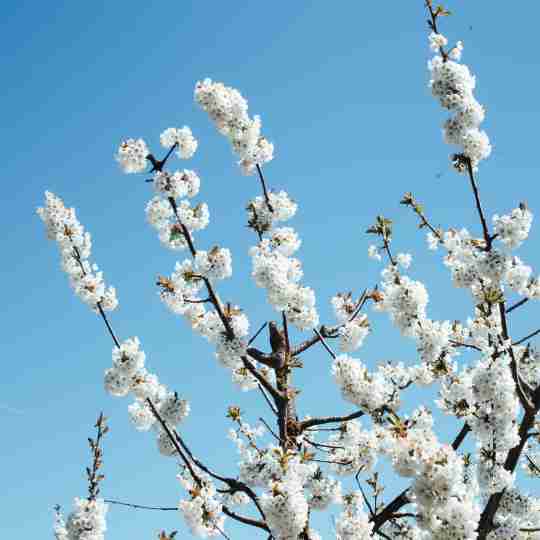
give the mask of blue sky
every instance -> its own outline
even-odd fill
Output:
[[[102,371],[110,365],[111,344],[100,321],[72,295],[59,268],[56,247],[47,240],[35,212],[47,188],[61,196],[93,235],[94,258],[118,292],[121,306],[111,319],[121,338],[139,335],[151,366],[165,383],[189,399],[194,410],[183,431],[197,454],[219,471],[234,474],[235,450],[223,437],[229,426],[224,416],[228,404],[239,404],[253,424],[266,411],[255,393],[237,394],[207,345],[160,304],[154,283],[156,275],[170,272],[178,255],[163,250],[144,219],[144,207],[151,194],[142,177],[122,175],[112,157],[121,138],[142,136],[155,149],[165,127],[190,125],[201,146],[189,166],[203,178],[200,199],[210,204],[211,226],[196,237],[203,249],[218,243],[232,249],[235,273],[220,289],[222,296],[246,309],[254,328],[275,316],[249,278],[248,248],[256,239],[245,227],[244,204],[259,191],[255,179],[241,177],[228,145],[193,102],[194,82],[207,76],[238,88],[249,101],[251,114],[261,114],[264,134],[275,143],[275,159],[265,170],[271,188],[288,190],[300,205],[292,225],[301,233],[305,282],[316,290],[322,321],[332,322],[328,300],[335,292],[374,286],[380,267],[365,257],[369,239],[364,231],[379,213],[395,219],[395,251],[410,251],[414,258],[411,275],[426,282],[432,299],[428,312],[433,319],[463,319],[471,311],[467,293],[451,289],[439,254],[428,252],[413,217],[397,203],[405,191],[412,191],[436,223],[446,227],[464,225],[479,232],[467,182],[450,170],[447,159],[452,150],[441,142],[440,126],[445,117],[427,90],[427,29],[421,0],[383,4],[379,2],[172,2],[33,2],[23,0],[4,6],[2,19],[4,94],[2,102],[5,202],[0,218],[4,232],[2,351],[5,366],[1,396],[3,486],[0,495],[4,515],[0,528],[4,537],[52,537],[52,506],[58,503],[69,509],[73,497],[87,492],[83,472],[88,459],[86,438],[100,409],[109,415],[111,430],[105,444],[105,496],[142,504],[176,505],[180,494],[174,463],[158,456],[151,434],[139,434],[127,423],[127,400],[108,397],[102,388]],[[477,97],[487,110],[485,126],[494,146],[492,157],[482,166],[479,181],[487,212],[507,212],[525,198],[534,212],[540,205],[537,177],[538,134],[538,3],[526,3],[526,14],[510,5],[479,0],[447,4],[456,13],[441,26],[451,41],[464,40],[464,60],[477,76]],[[303,359],[307,368],[298,374],[301,414],[347,413],[353,408],[341,401],[329,375],[329,357],[320,349]],[[160,529],[178,529],[189,538],[177,513],[147,513],[112,507],[107,539],[154,538]],[[370,366],[387,359],[413,361],[415,349],[382,317],[373,314],[374,330],[358,356]],[[511,319],[516,338],[533,329],[537,306],[530,305]],[[519,255],[538,268],[537,231]],[[441,419],[438,428],[448,441],[459,428]],[[406,410],[431,396],[411,393]],[[332,528],[328,513],[316,526],[324,533]],[[250,538],[250,532],[231,528],[234,539]],[[400,487],[389,477],[383,480],[389,492]]]

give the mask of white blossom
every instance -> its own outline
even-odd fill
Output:
[[[508,248],[513,249],[519,247],[528,236],[530,231],[533,217],[532,213],[527,208],[525,205],[520,205],[520,207],[513,209],[509,215],[498,216],[497,214],[493,216],[494,232],[499,238]]]
[[[78,498],[75,498],[73,504],[74,508],[68,516],[65,526],[67,533],[67,540],[104,540],[104,534],[107,528],[105,519],[108,509],[108,505],[104,503],[103,499],[90,500]]]
[[[260,116],[248,117],[248,103],[237,90],[207,78],[202,81],[197,82],[195,89],[195,101],[207,112],[221,134],[225,135],[229,140],[234,152],[238,155],[241,168],[243,173],[249,175],[254,173],[257,165],[261,165],[273,159],[273,145],[260,133],[261,125]]]
[[[150,153],[146,144],[143,139],[135,139],[129,138],[121,143],[115,156],[116,159],[125,173],[138,173],[145,171],[147,164],[147,157]]]
[[[160,136],[160,142],[163,147],[169,148],[176,144],[178,145],[176,153],[180,159],[188,159],[193,156],[197,148],[198,144],[196,140],[193,136],[190,128],[186,126],[179,128],[167,128]]]
[[[90,263],[89,259],[91,254],[91,237],[78,220],[74,209],[65,207],[63,201],[48,190],[45,194],[45,206],[37,209],[37,213],[46,226],[48,238],[57,242],[61,257],[61,267],[68,275],[72,289],[79,298],[97,313],[100,308],[105,311],[113,311],[118,305],[115,288],[105,284],[102,273],[95,264]]]

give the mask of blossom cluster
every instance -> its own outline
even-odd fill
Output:
[[[439,102],[442,107],[454,113],[445,123],[443,128],[444,138],[446,143],[461,147],[462,154],[470,161],[473,171],[477,168],[480,161],[488,157],[491,152],[491,146],[487,134],[478,128],[485,118],[484,109],[474,97],[475,78],[470,72],[467,66],[459,63],[463,46],[459,44],[451,50],[449,54],[441,54],[441,48],[445,46],[447,42],[446,38],[440,34],[432,33],[430,37],[431,48],[439,52],[427,63],[431,74],[430,87],[433,95]]]
[[[519,257],[511,255],[506,249],[501,250],[492,246],[490,250],[483,249],[484,242],[471,236],[466,228],[457,231],[452,229],[444,233],[442,244],[448,253],[443,263],[450,269],[454,285],[460,288],[469,288],[477,301],[481,302],[485,301],[487,291],[503,290],[505,285],[520,295],[535,299],[540,298],[540,281],[532,276],[532,268],[524,263]],[[531,225],[525,225],[532,217],[524,213],[524,220],[508,216],[494,217],[501,241],[505,246],[511,247],[515,246],[525,238],[525,230]],[[511,215],[516,215],[514,210]],[[503,228],[502,222],[506,224]],[[516,235],[521,239],[517,240]]]
[[[319,318],[315,305],[315,292],[309,287],[299,285],[303,275],[301,261],[292,256],[300,246],[301,242],[296,232],[290,227],[273,228],[273,223],[288,220],[295,214],[297,206],[284,191],[275,194],[270,192],[268,202],[259,196],[247,206],[250,213],[250,225],[261,234],[261,239],[258,245],[251,248],[249,252],[252,259],[252,276],[257,286],[266,290],[268,301],[276,311],[285,313],[289,322],[301,330],[310,329],[318,325]],[[262,238],[262,231],[268,233],[268,238]]]
[[[64,520],[61,514],[57,513],[54,531],[56,540],[104,540],[104,534],[106,530],[106,522],[105,517],[109,506],[101,499],[90,500],[86,499],[76,498],[74,500],[73,509],[68,516],[67,521]]]
[[[229,249],[214,247],[209,252],[197,251],[194,260],[185,259],[182,263],[177,262],[173,273],[168,277],[160,277],[158,283],[162,302],[174,313],[183,316],[194,331],[205,338],[216,347],[216,357],[221,365],[231,370],[233,382],[243,390],[250,390],[257,387],[257,381],[246,369],[242,358],[246,355],[249,321],[246,315],[235,306],[222,307],[222,312],[233,335],[229,335],[219,314],[215,309],[206,310],[205,299],[200,296],[207,280],[212,283],[218,280],[228,278],[232,273],[231,255]],[[261,369],[262,374],[268,374],[267,369]],[[253,359],[252,364],[257,365]]]
[[[260,503],[273,536],[277,540],[296,540],[304,529],[308,519],[308,505],[304,492],[301,480],[295,470],[292,468],[278,480],[272,482],[269,490],[263,493],[260,499]]]
[[[160,136],[160,142],[163,147],[170,148],[176,146],[177,150],[176,149],[177,156],[181,159],[188,159],[192,157],[197,149],[198,145],[197,141],[193,136],[190,128],[186,126],[179,128],[167,128]]]
[[[153,178],[154,187],[157,193],[146,205],[146,214],[149,224],[156,229],[159,239],[164,246],[172,250],[182,250],[189,246],[186,235],[206,228],[209,223],[209,211],[206,203],[200,203],[193,206],[184,197],[194,197],[199,193],[200,179],[194,171],[187,170],[173,172],[156,172]]]
[[[223,504],[221,495],[217,492],[215,487],[209,476],[198,468],[195,468],[196,480],[188,470],[177,476],[182,486],[190,496],[190,500],[182,500],[179,504],[179,510],[183,516],[186,523],[193,534],[200,537],[209,537],[223,534],[224,530],[225,517],[222,511]]]
[[[532,212],[523,203],[517,208],[513,209],[509,215],[493,215],[494,232],[499,238],[504,245],[510,249],[514,249],[520,246],[527,238],[531,228],[533,216]]]
[[[150,151],[146,143],[142,138],[137,139],[129,138],[121,142],[115,155],[115,159],[126,174],[141,173],[145,171],[151,156]],[[176,153],[179,158],[184,159],[190,159],[194,154],[198,145],[197,141],[193,136],[190,128],[186,126],[182,128],[168,128],[161,133],[160,138],[160,142],[162,146],[169,149],[176,148]]]
[[[332,374],[337,385],[340,389],[343,399],[356,405],[362,410],[370,414],[380,410],[383,406],[391,403],[397,405],[395,402],[397,395],[394,391],[394,387],[390,381],[384,376],[384,372],[380,370],[373,374],[369,373],[361,361],[355,359],[345,354],[336,357],[332,365]]]
[[[315,463],[303,458],[307,451],[300,436],[297,440],[301,447],[299,453],[270,444],[261,449],[257,440],[264,434],[264,430],[259,427],[254,428],[239,419],[239,429],[229,431],[229,436],[236,445],[240,458],[239,466],[240,480],[253,488],[264,488],[259,500],[273,535],[278,540],[295,540],[306,527],[309,511],[325,510],[331,504],[341,503],[341,483],[323,472]],[[316,532],[312,531],[313,538],[317,538]]]
[[[145,353],[140,348],[140,343],[137,337],[127,339],[121,343],[119,348],[114,348],[112,352],[112,367],[105,370],[104,381],[105,389],[113,396],[123,397],[131,393],[136,400],[128,408],[129,416],[136,429],[142,431],[146,431],[154,427],[158,434],[157,438],[158,448],[162,455],[169,456],[176,454],[176,450],[167,434],[157,421],[148,401],[150,400],[163,419],[171,429],[179,424],[189,413],[190,407],[187,401],[179,398],[177,393],[169,391],[164,385],[160,383],[158,377],[145,368]]]
[[[48,238],[57,242],[61,257],[61,267],[68,276],[72,288],[77,296],[86,304],[96,311],[100,308],[105,311],[113,311],[118,305],[115,288],[111,286],[106,286],[103,277],[103,273],[98,269],[97,265],[90,262],[91,250],[91,236],[77,219],[75,208],[66,208],[62,200],[54,194],[47,191],[45,195],[45,206],[37,208],[37,213],[46,226]]]
[[[389,424],[377,428],[380,451],[391,459],[395,471],[401,476],[411,478],[413,482],[410,493],[413,502],[417,505],[418,517],[417,521],[420,528],[432,534],[434,538],[458,538],[466,540],[476,539],[476,529],[480,512],[475,498],[478,494],[478,487],[471,483],[466,483],[463,459],[448,445],[439,443],[433,431],[433,419],[431,413],[421,406],[407,419],[394,418]]]
[[[332,462],[331,468],[337,475],[349,475],[357,473],[358,471],[367,472],[371,471],[377,463],[378,443],[375,432],[363,430],[358,422],[354,421],[349,421],[341,425],[339,431],[328,438],[327,445],[332,449],[328,452]]]
[[[253,174],[257,166],[272,160],[274,147],[266,138],[261,135],[261,121],[259,116],[249,117],[247,102],[238,90],[207,78],[202,81],[197,82],[194,93],[196,102],[206,111],[216,126],[219,132],[228,138],[234,151],[238,156],[242,172],[247,175]]]
[[[352,352],[361,347],[370,330],[369,323],[366,315],[361,315],[357,313],[358,305],[353,301],[351,293],[345,294],[339,293],[330,300],[337,320],[340,323],[337,330],[339,338],[339,347],[341,352]]]
[[[369,522],[368,516],[364,509],[364,505],[360,492],[355,492],[344,497],[344,510],[338,517],[336,521],[336,540],[369,540],[372,536],[373,524]]]
[[[479,450],[479,456],[477,473],[480,487],[484,493],[491,494],[512,486],[515,477],[504,468],[504,461],[509,450],[515,447],[519,442],[517,419],[519,407],[515,386],[511,373],[509,353],[504,353],[495,360],[486,355],[474,368],[466,368],[462,373],[456,374],[443,383],[441,390],[441,398],[438,403],[443,410],[464,419],[476,437]]]

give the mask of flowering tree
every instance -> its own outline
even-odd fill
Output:
[[[101,317],[113,342],[112,365],[104,374],[105,389],[114,396],[133,398],[127,413],[137,431],[155,431],[160,454],[178,460],[182,468],[178,478],[185,493],[177,508],[194,535],[227,537],[227,520],[234,520],[274,540],[320,539],[310,523],[312,514],[340,504],[334,531],[339,540],[359,540],[375,537],[397,540],[444,539],[540,539],[540,500],[525,495],[518,486],[517,474],[540,475],[538,413],[540,409],[540,353],[527,343],[539,330],[517,340],[510,335],[508,319],[513,310],[540,295],[540,280],[532,277],[532,269],[511,253],[528,237],[533,215],[524,204],[490,221],[482,206],[476,173],[491,151],[488,135],[479,129],[485,112],[474,96],[475,78],[461,61],[462,42],[451,47],[439,30],[440,19],[450,13],[427,0],[430,47],[434,54],[429,64],[431,94],[451,114],[444,124],[444,141],[458,148],[450,159],[460,178],[469,183],[482,232],[479,238],[464,229],[435,227],[413,195],[407,192],[400,203],[411,209],[426,232],[429,249],[441,249],[454,286],[471,292],[472,312],[466,322],[434,321],[427,314],[428,294],[424,285],[406,275],[412,256],[392,251],[392,221],[380,215],[367,231],[378,239],[369,249],[369,256],[384,263],[379,284],[358,294],[337,293],[331,300],[337,322],[320,325],[313,289],[302,283],[302,263],[293,256],[302,242],[293,228],[281,224],[294,216],[298,206],[286,192],[268,189],[262,167],[273,158],[273,146],[261,133],[261,118],[249,116],[247,102],[237,90],[207,79],[195,86],[195,100],[231,144],[243,174],[258,177],[262,193],[247,203],[247,220],[257,242],[250,250],[253,279],[277,314],[277,322],[267,322],[251,336],[248,316],[236,305],[219,298],[219,282],[232,276],[231,252],[225,247],[198,248],[195,233],[209,225],[208,205],[189,201],[199,194],[201,180],[193,170],[168,171],[173,158],[190,159],[198,147],[189,127],[166,129],[159,138],[166,154],[159,160],[142,139],[126,139],[115,156],[124,172],[148,174],[156,195],[146,205],[147,218],[165,248],[189,253],[169,275],[157,278],[161,301],[215,347],[215,356],[241,391],[251,391],[265,401],[272,419],[252,427],[238,407],[229,406],[228,415],[234,427],[228,432],[239,453],[239,471],[217,472],[194,454],[180,427],[190,412],[189,403],[145,367],[145,356],[138,338],[118,339],[107,314],[118,306],[115,288],[106,286],[103,275],[91,260],[91,239],[75,215],[56,195],[47,192],[44,206],[38,210],[50,238],[58,241],[62,265],[77,296]],[[332,358],[332,376],[344,399],[357,407],[356,413],[341,416],[300,418],[293,372],[304,367],[300,356],[321,345]],[[107,502],[99,497],[102,437],[107,431],[104,416],[99,415],[96,438],[89,440],[93,459],[88,471],[89,497],[77,500],[66,521],[58,512],[55,533],[57,540],[96,540],[104,538]],[[349,355],[361,347],[371,328],[365,309],[369,305],[386,314],[403,335],[415,341],[419,359],[415,365],[383,364],[370,367]],[[426,406],[403,412],[400,401],[402,391],[414,386],[436,386],[439,397],[433,405],[456,420],[456,436],[449,442],[440,441],[433,430],[433,416]],[[374,470],[379,455],[388,458],[396,474],[409,480],[408,488],[391,500],[383,501],[379,476]],[[463,454],[459,449],[467,436],[477,444],[474,454]],[[269,343],[258,349],[253,342],[264,331],[268,331]],[[290,328],[306,333],[304,341],[294,343]]]

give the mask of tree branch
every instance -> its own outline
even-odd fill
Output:
[[[323,417],[311,418],[303,421],[299,423],[299,427],[300,433],[309,428],[315,426],[322,425],[330,423],[338,423],[347,422],[353,420],[362,416],[365,414],[363,411],[357,411],[353,413],[346,416],[335,416]]]

